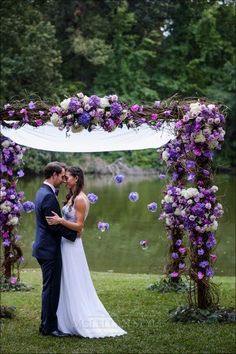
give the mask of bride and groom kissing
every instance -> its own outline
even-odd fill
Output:
[[[83,190],[84,186],[84,174],[80,167],[76,166],[68,167],[60,162],[50,162],[44,169],[45,180],[37,192],[35,202],[36,228],[36,236],[33,245],[33,255],[37,260],[41,268],[43,281],[42,296],[41,323],[38,331],[43,335],[49,335],[57,337],[74,336],[93,338],[99,338],[120,336],[127,333],[118,326],[110,316],[100,300],[93,285],[82,242],[82,235],[85,221],[89,211],[89,201]],[[61,212],[56,193],[62,183],[65,183],[68,190],[65,202]]]

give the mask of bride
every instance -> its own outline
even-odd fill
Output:
[[[83,193],[84,179],[83,171],[78,167],[69,167],[66,172],[66,184],[69,192],[66,198],[66,203],[62,209],[62,218],[53,212],[54,216],[47,218],[47,222],[51,225],[61,224],[70,229],[78,232],[78,236],[74,244],[63,237],[61,241],[62,268],[60,294],[59,303],[57,311],[58,325],[58,329],[63,332],[68,334],[91,338],[97,338],[121,336],[127,333],[115,323],[101,302],[97,294],[92,281],[85,254],[81,237],[85,221],[89,211],[89,202],[87,196]]]

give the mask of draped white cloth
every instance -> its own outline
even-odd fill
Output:
[[[118,128],[112,132],[106,132],[101,128],[97,128],[91,132],[84,130],[78,133],[72,133],[71,131],[67,137],[65,130],[61,131],[52,125],[53,124],[49,122],[44,125],[36,128],[26,124],[26,125],[18,129],[14,129],[1,127],[1,133],[15,142],[21,145],[42,150],[64,152],[98,152],[113,151],[138,150],[152,148],[158,148],[175,138],[173,130],[173,124],[164,123],[163,127],[160,131],[156,131],[145,124],[135,129],[129,129],[125,126],[122,128]]]

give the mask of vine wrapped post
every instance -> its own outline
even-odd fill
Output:
[[[2,265],[2,273],[4,277],[4,281],[13,284],[20,280],[19,266],[24,260],[21,248],[18,244],[21,236],[17,234],[17,229],[22,211],[31,211],[34,207],[33,203],[29,202],[23,203],[24,193],[22,192],[17,192],[16,188],[18,179],[24,176],[24,172],[21,168],[23,156],[26,149],[7,138],[0,136],[1,156],[1,164],[0,162],[1,178],[0,205],[0,219],[2,243],[4,250],[4,259]],[[15,269],[17,273],[15,275]]]

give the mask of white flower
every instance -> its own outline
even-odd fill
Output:
[[[120,118],[122,121],[126,119],[127,115],[128,110],[127,112],[127,110],[123,110],[121,115]]]
[[[84,95],[81,91],[80,93],[77,93],[77,95],[81,100],[84,96]]]
[[[64,99],[60,104],[61,107],[65,110],[67,110],[69,106],[70,100],[71,100],[69,97],[68,99]]]
[[[83,98],[83,102],[85,106],[88,102],[90,98],[89,97],[85,95]]]
[[[173,203],[174,200],[172,196],[167,195],[164,197],[164,201],[167,203]]]
[[[196,196],[200,193],[199,192],[197,188],[187,188],[189,189],[184,189],[181,191],[181,195],[186,199],[188,199]]]
[[[17,224],[19,219],[17,218],[19,217],[14,216],[16,217],[11,217],[7,223],[7,225],[16,225]]]
[[[9,206],[8,201],[6,201],[0,205],[0,208],[4,214],[10,212],[11,211],[11,207]]]
[[[212,224],[208,225],[208,228],[207,226],[206,231],[211,231],[209,232],[216,231],[218,227],[218,223],[215,219]]]
[[[180,208],[176,208],[175,212],[173,213],[177,216],[181,215],[181,209]]]
[[[194,221],[196,218],[196,216],[192,215],[190,215],[189,218],[190,221]]]
[[[2,143],[2,145],[4,148],[8,148],[11,144],[12,143],[8,140],[4,140]]]
[[[195,136],[194,140],[195,142],[200,143],[207,141],[206,140],[205,136],[204,136],[202,131],[201,131]]]
[[[11,201],[12,200],[16,198],[14,194],[13,194],[11,195],[10,196]]]
[[[170,218],[166,217],[166,225],[169,226],[171,225],[171,221]]]
[[[215,194],[218,190],[218,187],[215,185],[214,184],[211,188],[211,189]]]
[[[202,107],[200,103],[198,102],[194,103],[191,103],[190,106],[190,110],[191,116],[196,115],[201,112],[201,107]]]
[[[206,203],[205,205],[206,209],[211,209],[211,203]]]
[[[55,127],[57,127],[59,125],[60,117],[57,113],[53,113],[50,119],[50,120]]]
[[[169,154],[165,149],[162,153],[162,159],[165,161],[167,161],[170,155]]]
[[[213,104],[210,104],[206,107],[208,107],[208,109],[212,110],[216,108],[217,107]]]
[[[110,107],[110,105],[109,101],[106,97],[102,97],[100,101],[100,107],[103,108]]]

